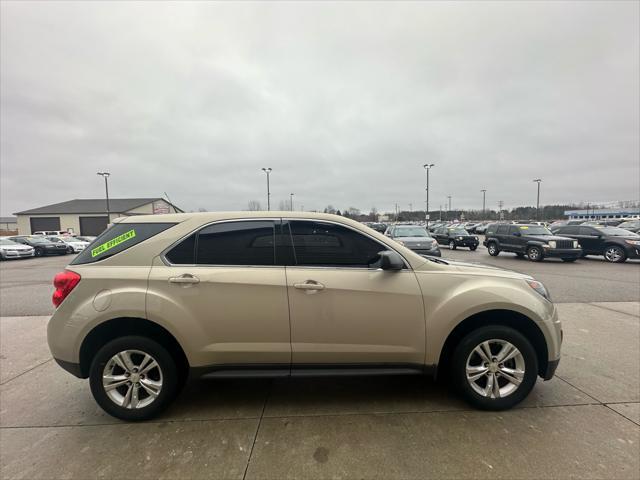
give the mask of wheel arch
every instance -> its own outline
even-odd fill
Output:
[[[544,335],[535,322],[524,314],[511,310],[497,309],[480,312],[472,315],[461,321],[449,334],[440,353],[438,364],[436,368],[436,377],[449,369],[454,349],[467,334],[478,328],[490,325],[498,325],[507,326],[523,334],[531,343],[536,353],[538,360],[538,375],[544,375],[548,366],[548,350]]]
[[[119,317],[101,323],[93,328],[84,338],[80,348],[79,357],[81,378],[88,378],[92,360],[99,349],[108,342],[122,336],[135,335],[143,336],[156,341],[166,348],[175,360],[179,372],[186,375],[189,369],[189,363],[184,351],[174,336],[162,326],[154,322],[142,318],[128,317]]]

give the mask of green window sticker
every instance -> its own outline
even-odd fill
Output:
[[[95,257],[125,242],[135,237],[136,235],[135,231],[136,230],[132,229],[106,242],[91,250],[91,256]]]

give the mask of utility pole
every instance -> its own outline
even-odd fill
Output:
[[[409,203],[409,210],[410,212],[414,211],[412,209],[413,204],[411,203]]]
[[[485,207],[486,193],[486,189],[482,189],[481,191],[483,195],[482,212],[482,217],[484,221],[485,219]]]
[[[290,193],[290,211],[293,211],[293,199],[294,193]]]
[[[440,204],[439,207],[439,221],[442,221],[442,204]]]
[[[429,216],[429,177],[430,169],[436,165],[432,163],[433,164],[424,164],[423,167],[426,170],[427,174],[426,200],[426,216],[425,214],[426,225],[427,231],[429,227],[430,214]]]
[[[97,172],[97,175],[102,176],[104,179],[105,184],[106,202],[106,204],[107,224],[111,223],[110,220],[110,205],[109,200],[108,183],[108,179],[110,175],[110,173],[105,171],[106,172]]]
[[[396,223],[397,223],[399,218],[398,209],[398,205],[396,202],[395,206],[396,216]]]
[[[448,200],[448,206],[449,216],[451,216],[451,197],[452,199],[451,195],[449,195],[447,196]]]
[[[266,173],[267,181],[267,199],[268,211],[270,211],[270,174],[273,168],[267,167],[266,168],[262,168],[262,170]]]
[[[540,199],[540,185],[542,180],[540,179],[534,179],[533,182],[537,183],[537,194],[536,213],[536,220],[540,219],[539,211]]]
[[[504,203],[501,199],[498,203],[499,209],[499,220],[504,220],[504,216],[503,207]]]

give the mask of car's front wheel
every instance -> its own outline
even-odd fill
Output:
[[[499,325],[480,327],[464,337],[455,349],[452,365],[453,382],[463,396],[472,406],[487,410],[502,410],[511,408],[523,400],[530,392],[535,384],[538,370],[538,360],[534,349],[526,337],[512,328]]]
[[[496,243],[494,242],[490,242],[487,246],[488,251],[489,255],[493,256],[497,256],[500,252]]]
[[[456,250],[456,244],[454,240],[451,240],[449,243],[449,248],[452,250]]]
[[[110,341],[99,350],[92,363],[90,371],[90,386],[94,398],[101,408],[114,417],[129,421],[138,421],[153,418],[168,406],[175,396],[179,384],[176,363],[170,354],[162,345],[148,338],[137,336],[126,336]]]
[[[605,259],[610,262],[615,263],[623,263],[626,259],[626,255],[624,250],[620,247],[613,245],[606,247],[604,254]]]
[[[537,262],[542,261],[543,257],[542,249],[540,247],[536,246],[532,246],[527,249],[527,258],[531,261]]]
[[[470,251],[475,251],[477,248],[477,246],[471,246],[470,249]]]

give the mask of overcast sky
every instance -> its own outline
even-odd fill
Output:
[[[541,203],[628,200],[640,198],[639,97],[640,43],[638,2],[417,2],[287,3],[15,2],[1,1],[1,215],[74,198],[101,198],[105,191],[96,171],[109,170],[112,197],[155,197],[167,192],[173,203],[186,210],[202,208],[209,210],[247,209],[248,200],[259,200],[266,208],[266,178],[260,167],[271,167],[272,208],[295,192],[295,205],[310,210],[326,207],[391,210],[396,202],[403,208],[424,208],[426,177],[422,164],[435,163],[431,176],[431,205],[434,210],[451,194],[453,208],[481,208],[481,189],[487,188],[487,206],[535,205],[535,178],[543,178]]]

